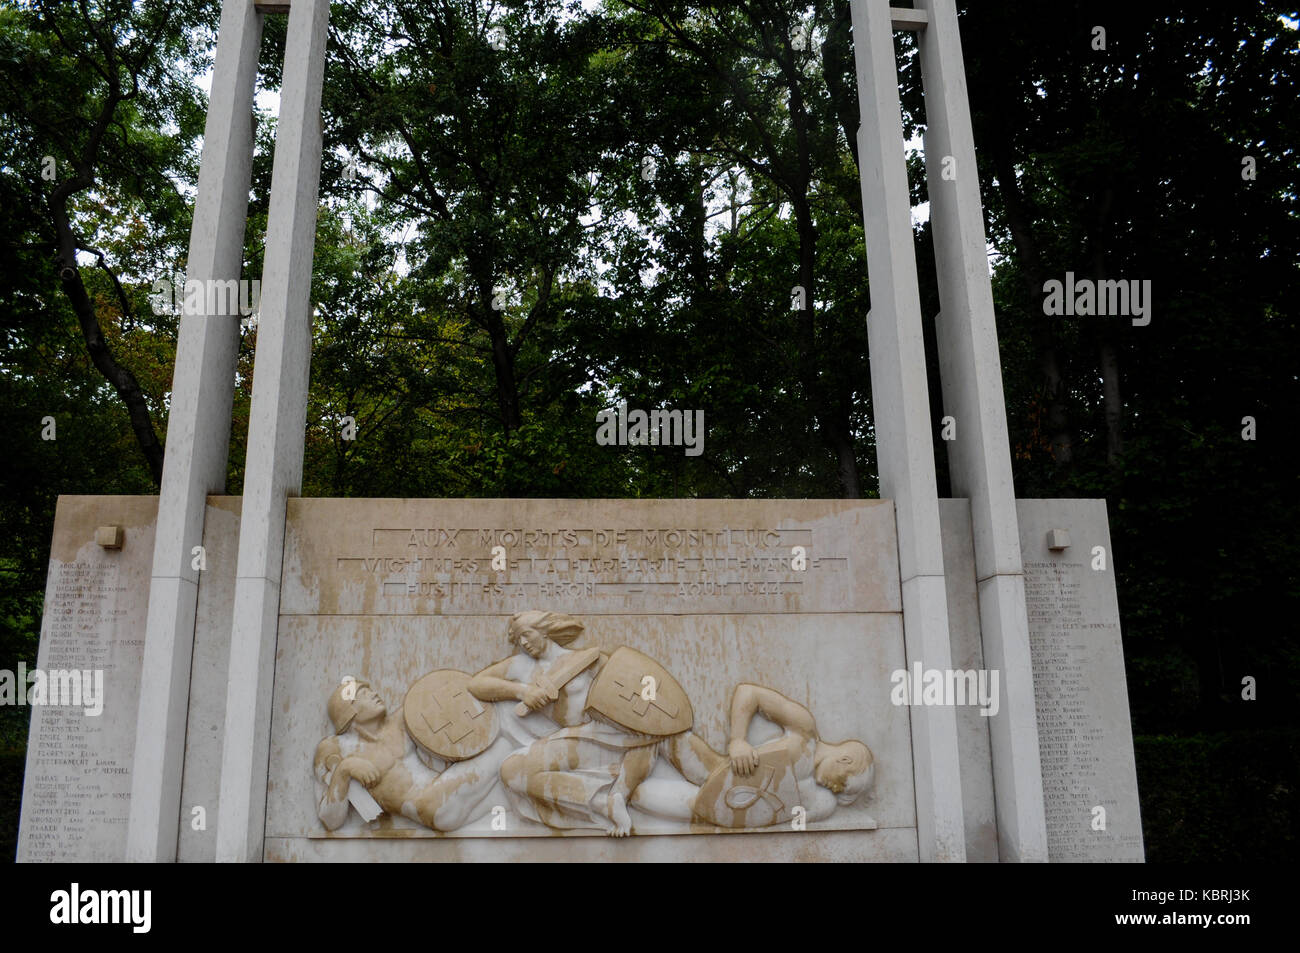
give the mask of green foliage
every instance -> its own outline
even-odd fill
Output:
[[[1146,857],[1151,863],[1185,863],[1214,861],[1251,864],[1289,863],[1300,840],[1300,732],[1288,728],[1245,732],[1218,732],[1180,737],[1139,735],[1134,738]]]
[[[18,822],[21,805],[25,753],[22,749],[15,751],[0,748],[0,863],[12,862],[15,856],[17,844]]]
[[[1293,719],[1298,683],[1293,641],[1281,637],[1297,604],[1300,543],[1288,528],[1300,523],[1295,480],[1300,461],[1285,421],[1300,399],[1294,367],[1300,250],[1300,173],[1294,155],[1300,56],[1293,11],[1283,3],[1181,3],[1175,17],[1159,4],[1070,2],[1043,18],[1032,3],[970,5],[962,26],[990,237],[999,254],[995,286],[1018,493],[1023,496],[1101,496],[1108,499],[1135,722],[1141,731],[1214,730],[1242,722],[1240,678],[1267,672],[1271,695],[1249,724]],[[1041,282],[1066,273],[1151,280],[1154,303],[1150,327],[1132,327],[1125,319],[1044,317]],[[1101,346],[1115,348],[1121,432],[1107,434]],[[1250,443],[1240,436],[1245,415],[1273,433]],[[1045,387],[1044,366],[1053,360],[1064,384],[1055,398]],[[1050,451],[1057,432],[1068,434],[1073,458],[1063,462]],[[1108,50],[1091,49],[1091,26],[1108,25]],[[1255,182],[1242,178],[1243,155],[1255,156],[1260,172]]]

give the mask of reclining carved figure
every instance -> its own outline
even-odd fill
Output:
[[[560,613],[530,611],[517,614],[510,619],[507,637],[517,654],[493,664],[475,676],[449,669],[430,673],[413,685],[402,708],[390,713],[380,696],[365,682],[347,678],[332,692],[327,708],[336,733],[318,744],[314,761],[315,775],[326,787],[317,812],[326,829],[337,830],[348,819],[352,779],[364,787],[384,813],[403,816],[437,831],[452,831],[488,812],[489,795],[499,782],[502,762],[514,751],[551,732],[587,719],[583,710],[593,671],[604,660],[596,650],[574,651],[567,648],[584,630],[578,620]]]
[[[731,699],[728,755],[716,751],[693,732],[667,740],[663,754],[684,779],[647,778],[630,801],[636,808],[660,817],[705,823],[727,828],[759,828],[791,821],[796,807],[803,807],[808,821],[825,820],[840,806],[851,805],[873,783],[875,759],[867,746],[856,739],[831,744],[820,738],[814,717],[805,707],[770,688],[746,683],[737,686]],[[758,712],[783,730],[780,736],[755,748],[746,739],[753,718]]]

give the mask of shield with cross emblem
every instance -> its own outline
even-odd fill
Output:
[[[633,649],[623,646],[614,651],[590,688],[586,707],[630,731],[656,736],[666,736],[689,730],[693,724],[693,711],[687,695],[675,678],[656,661]]]
[[[488,748],[497,737],[498,726],[495,708],[492,703],[482,703],[469,692],[468,686],[472,676],[464,672],[447,669],[428,673],[415,682],[408,691],[403,702],[403,714],[408,733],[424,749],[446,760],[459,761],[473,757]]]

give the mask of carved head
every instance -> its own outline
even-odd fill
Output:
[[[344,734],[357,717],[364,722],[386,714],[386,708],[383,701],[378,694],[371,689],[368,683],[348,677],[344,679],[332,694],[327,704],[328,713],[337,734]]]
[[[561,646],[567,646],[577,639],[585,627],[573,617],[563,613],[530,610],[512,615],[508,627],[508,641],[534,658],[539,658],[545,652],[547,639]]]
[[[814,775],[817,783],[835,794],[838,802],[844,806],[852,804],[871,784],[874,774],[874,760],[870,749],[864,744],[854,739],[830,746],[828,751],[816,766]]]
[[[380,695],[367,684],[358,686],[355,700],[357,721],[366,722],[385,715],[387,711],[385,703]]]

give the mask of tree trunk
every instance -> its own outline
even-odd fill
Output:
[[[521,414],[513,355],[505,325],[500,312],[491,307],[492,296],[489,288],[486,299],[488,303],[485,309],[485,325],[489,334],[499,410],[504,432],[509,435],[521,427]]]
[[[1116,466],[1123,451],[1122,433],[1123,405],[1120,383],[1120,372],[1118,348],[1115,342],[1116,317],[1111,316],[1100,320],[1098,327],[1099,368],[1102,379],[1102,393],[1107,442],[1107,464],[1112,468]],[[1114,190],[1107,187],[1100,201],[1095,234],[1091,237],[1094,250],[1094,276],[1098,289],[1107,272],[1100,236],[1105,233],[1110,210],[1114,202]]]
[[[1041,311],[1043,270],[1036,240],[1033,234],[1031,211],[1015,180],[1014,164],[1002,148],[991,149],[1000,192],[1003,196],[1008,222],[1024,282],[1027,310],[1032,327],[1032,337],[1038,354],[1043,383],[1042,392],[1047,411],[1048,441],[1055,464],[1067,465],[1073,462],[1073,435],[1065,399],[1067,394],[1051,328]]]
[[[860,122],[859,107],[855,88],[844,81],[844,74],[856,75],[851,42],[851,8],[848,0],[838,0],[834,5],[834,17],[827,30],[826,39],[822,46],[822,62],[823,72],[837,120],[846,139],[855,169],[860,168],[857,139],[857,133]],[[860,208],[860,202],[850,201],[850,207]]]
[[[835,454],[842,496],[853,499],[862,497],[855,451],[847,413],[834,413],[832,400],[820,371],[815,329],[814,292],[816,237],[810,204],[805,200],[793,202],[797,230],[799,237],[799,282],[804,291],[804,307],[798,314],[799,363],[801,382],[811,406],[814,420],[825,445]]]
[[[703,171],[698,164],[692,163],[692,185],[691,204],[689,209],[691,233],[691,256],[690,265],[693,283],[698,293],[709,295],[709,269],[708,265],[706,227],[708,210],[702,180]]]
[[[1064,398],[1065,386],[1055,347],[1045,342],[1048,336],[1045,332],[1034,336],[1038,342],[1039,362],[1043,378],[1043,398],[1047,408],[1046,424],[1050,449],[1054,460],[1059,465],[1067,465],[1073,462],[1073,439]]]
[[[855,446],[852,439],[846,413],[841,421],[837,415],[836,426],[824,429],[837,457],[838,463],[838,473],[844,498],[859,500],[862,496],[859,470],[856,458]]]
[[[1107,464],[1112,467],[1116,466],[1123,451],[1122,432],[1123,407],[1119,381],[1120,377],[1118,350],[1111,337],[1109,329],[1102,331],[1103,337],[1099,345],[1099,357],[1103,388],[1103,401],[1107,439]]]
[[[127,408],[129,419],[138,444],[144,456],[155,486],[161,487],[164,457],[164,450],[154,428],[144,393],[133,373],[117,362],[104,337],[94,306],[82,281],[76,261],[77,245],[64,203],[77,183],[70,183],[56,193],[50,204],[59,250],[58,261],[62,286],[77,317],[93,364],[113,387]]]

